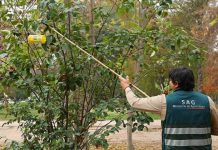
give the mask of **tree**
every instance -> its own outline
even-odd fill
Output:
[[[24,140],[21,145],[15,142],[11,144],[11,148],[28,149],[46,148],[65,149],[87,149],[91,144],[102,146],[106,148],[108,145],[105,137],[119,130],[122,121],[115,118],[110,121],[116,121],[116,125],[112,126],[108,124],[100,128],[93,133],[89,133],[89,128],[100,118],[104,118],[108,115],[108,111],[113,111],[121,113],[125,113],[125,107],[119,107],[127,104],[122,101],[118,100],[120,93],[117,89],[117,78],[92,60],[83,55],[78,49],[69,44],[49,29],[45,24],[56,28],[60,33],[67,33],[68,37],[79,45],[84,49],[112,67],[114,62],[116,64],[123,60],[122,55],[123,47],[127,45],[127,39],[135,38],[135,35],[125,29],[121,28],[116,29],[116,22],[109,25],[102,30],[103,26],[99,31],[95,41],[90,42],[89,22],[86,21],[86,16],[82,14],[83,10],[87,8],[85,3],[77,1],[72,6],[66,7],[67,3],[57,2],[52,0],[32,1],[28,3],[24,0],[20,1],[6,1],[1,16],[2,21],[8,22],[11,26],[10,31],[5,36],[3,40],[4,52],[8,53],[8,59],[4,63],[6,66],[3,72],[4,79],[1,81],[4,86],[11,85],[24,90],[29,93],[28,101],[24,103],[17,103],[11,106],[11,113],[17,118],[9,122],[18,121],[23,132]],[[95,25],[101,24],[105,26],[105,20],[110,14],[106,13],[109,6],[105,8],[93,8],[93,14],[95,18]],[[27,38],[29,34],[45,34],[48,42],[44,45],[37,44],[31,45],[27,43]],[[147,116],[138,120],[139,128],[142,129],[144,122],[149,123],[152,119]],[[104,58],[109,59],[109,63],[105,61]],[[11,66],[13,71],[8,71]],[[69,17],[73,22],[68,21]],[[101,9],[105,9],[103,13]],[[67,27],[65,20],[67,20]]]
[[[182,1],[178,0],[177,2],[176,0],[177,7],[171,18],[174,25],[177,26],[184,28],[193,38],[194,42],[198,45],[208,53],[212,52],[213,46],[214,45],[216,41],[217,31],[217,20],[216,22],[217,14],[217,8],[216,4],[217,2],[213,0],[204,0]],[[200,56],[196,64],[196,66],[197,70],[195,69],[198,73],[197,74],[197,88],[200,92],[201,91],[203,87],[203,76],[204,76],[203,72],[204,68],[201,67],[204,66],[204,60],[210,59],[209,55],[205,55],[205,53],[203,52],[197,52],[195,53]]]
[[[216,52],[212,52],[210,53],[209,53],[207,57],[211,59],[208,59],[205,64],[204,71],[204,78],[203,87],[203,91],[208,94],[212,96],[211,97],[215,100],[217,100],[218,96],[217,98],[218,92],[218,74],[217,76],[218,70],[218,60],[217,62],[218,58],[218,53]]]
[[[69,4],[67,0],[63,1],[46,0],[36,1],[28,1],[24,0],[13,2],[15,1],[8,0],[2,8],[1,21],[7,22],[10,26],[10,31],[4,36],[3,43],[4,52],[8,54],[8,58],[4,63],[5,67],[2,72],[4,78],[0,82],[5,86],[12,85],[17,88],[22,89],[28,93],[29,99],[24,103],[17,103],[11,106],[11,113],[17,118],[13,121],[19,121],[24,137],[23,144],[12,143],[11,147],[21,149],[88,149],[90,145],[100,145],[107,149],[108,145],[106,138],[109,134],[119,131],[121,125],[127,126],[122,120],[115,118],[111,120],[116,122],[115,127],[108,124],[90,134],[89,128],[100,118],[104,118],[108,115],[108,111],[117,112],[124,115],[129,107],[125,101],[121,101],[124,97],[117,83],[117,77],[85,55],[75,47],[66,42],[65,40],[55,33],[48,27],[53,27],[73,41],[82,48],[119,73],[127,71],[128,63],[131,68],[131,61],[137,61],[140,68],[140,73],[136,81],[144,81],[139,85],[147,88],[150,94],[160,93],[154,87],[155,80],[159,79],[159,83],[163,84],[166,77],[165,73],[168,69],[181,64],[192,66],[197,58],[196,53],[201,52],[190,37],[189,34],[182,29],[174,26],[167,18],[167,12],[173,2],[169,0],[153,1],[142,1],[138,4],[131,0],[115,1],[104,2],[98,1],[93,5],[94,1],[75,1]],[[132,131],[143,131],[145,124],[153,120],[145,113],[141,113],[134,111]],[[44,34],[47,38],[46,44],[27,44],[27,38],[29,34]],[[143,20],[142,16],[134,15],[139,12],[138,5],[145,11]],[[149,78],[141,80],[143,74],[149,75]],[[94,8],[88,9],[90,4]],[[89,10],[89,15],[88,17],[86,11]],[[13,71],[9,71],[11,66]],[[154,82],[149,81],[151,78]]]

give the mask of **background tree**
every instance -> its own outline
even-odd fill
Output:
[[[204,79],[203,90],[204,92],[209,94],[211,97],[212,98],[217,102],[218,98],[218,74],[217,76],[218,68],[218,53],[216,52],[212,52],[210,53],[209,53],[207,57],[209,58],[206,62],[204,69],[204,77],[205,75]]]
[[[216,46],[217,40],[217,36],[218,32],[217,27],[218,27],[217,16],[217,11],[218,9],[216,0],[211,0],[205,1],[201,0],[203,1],[178,1],[178,3],[181,9],[180,10],[178,14],[177,12],[173,18],[172,18],[175,25],[179,26],[184,27],[184,29],[190,33],[190,35],[194,37],[194,41],[199,45],[206,50],[205,53],[201,54],[204,59],[200,59],[199,61],[198,74],[198,89],[203,91],[209,94],[211,94],[212,98],[217,99],[215,95],[211,93],[210,93],[208,89],[214,87],[212,86],[208,86],[207,82],[209,78],[214,80],[215,82],[217,77],[213,76],[214,72],[209,73],[207,72],[211,69],[207,67],[209,66],[213,66],[213,63],[216,63],[216,58],[215,60],[216,52],[215,52],[217,45]]]
[[[199,59],[197,62],[197,67],[195,67],[197,72],[197,88],[200,92],[201,91],[204,85],[203,84],[203,80],[204,76],[208,76],[203,74],[204,60],[211,59],[207,53],[213,53],[214,44],[216,43],[217,37],[216,39],[217,33],[217,14],[217,1],[215,0],[203,0],[185,1],[181,1],[177,0],[179,1],[175,1],[176,5],[176,13],[173,13],[172,17],[171,18],[174,25],[177,26],[184,28],[193,38],[194,42],[208,52],[204,53],[202,53],[196,52],[196,54],[205,59]]]

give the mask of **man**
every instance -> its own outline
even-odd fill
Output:
[[[195,85],[194,76],[192,70],[185,68],[177,68],[170,71],[169,76],[170,82],[169,84],[173,91],[172,93],[166,96],[164,94],[152,97],[144,98],[138,98],[132,91],[130,87],[130,82],[128,78],[124,78],[120,77],[120,83],[122,87],[125,91],[127,99],[129,103],[132,107],[143,111],[152,112],[160,114],[162,122],[162,150],[188,150],[192,149],[199,150],[212,150],[212,144],[211,135],[218,135],[218,114],[214,103],[211,98],[205,95],[198,92],[193,91]]]

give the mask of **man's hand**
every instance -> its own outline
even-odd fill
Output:
[[[119,76],[120,84],[123,90],[125,90],[128,86],[129,88],[130,84],[129,78],[130,77],[126,76],[126,79],[121,76]]]

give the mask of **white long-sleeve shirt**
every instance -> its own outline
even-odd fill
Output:
[[[131,106],[132,107],[139,110],[148,112],[152,112],[160,115],[162,121],[163,119],[164,121],[166,114],[166,96],[163,94],[161,95],[144,98],[138,98],[129,87],[125,89],[126,97],[128,102]],[[208,97],[210,105],[211,117],[211,122],[212,126],[211,127],[211,131],[212,135],[218,135],[218,112],[216,108],[215,104],[211,98],[209,97]]]

